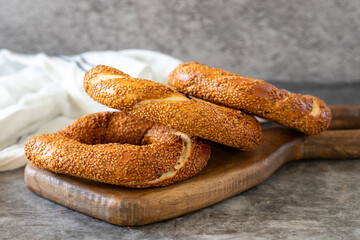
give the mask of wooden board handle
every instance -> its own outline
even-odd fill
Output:
[[[333,116],[332,119],[329,129],[359,129],[360,127],[360,105],[332,105],[330,107]]]
[[[318,159],[323,158],[329,159],[350,158],[360,158],[360,105],[334,105],[330,107],[333,115],[333,118],[329,129],[343,129],[341,130],[329,130],[317,136],[305,136],[303,139],[303,154],[302,159],[309,159],[314,158]],[[355,130],[344,130],[346,129],[357,129]]]
[[[353,158],[360,158],[360,129],[355,130],[341,130],[327,131],[320,135],[312,136],[305,136],[303,143],[303,154],[302,159],[330,159]]]

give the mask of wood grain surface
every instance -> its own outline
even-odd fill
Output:
[[[29,163],[25,170],[25,181],[28,188],[35,193],[43,197],[70,208],[96,218],[115,224],[123,226],[143,225],[172,218],[206,207],[240,193],[264,181],[274,172],[286,162],[304,159],[319,158],[333,159],[350,158],[360,158],[360,129],[346,130],[329,130],[318,136],[308,136],[287,128],[276,126],[268,126],[264,130],[262,143],[251,152],[242,152],[236,149],[212,143],[212,155],[208,164],[202,172],[185,181],[162,188],[133,189],[99,183],[69,176],[57,174],[43,170]],[[359,106],[332,106],[335,119],[331,129],[341,129],[343,125],[345,129],[357,128],[360,121]],[[352,119],[350,125],[348,119]]]

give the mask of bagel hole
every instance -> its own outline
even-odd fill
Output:
[[[110,135],[109,132],[100,131],[96,131],[92,130],[94,131],[89,131],[88,134],[75,135],[75,136],[70,133],[66,132],[63,134],[67,137],[83,144],[89,145],[93,145],[116,144],[126,144],[142,146],[143,145],[147,145],[151,143],[147,141],[143,141],[144,136],[143,132],[145,132],[143,130],[130,134],[125,134],[119,131],[117,135],[115,131],[111,131]]]
[[[151,122],[146,120],[131,117],[122,112],[106,112],[102,113],[99,113],[87,116],[76,121],[65,129],[61,131],[61,134],[80,143],[89,145],[114,144],[127,144],[140,146],[154,144],[152,143],[173,141],[175,136],[173,135],[174,131],[162,125],[155,125]]]
[[[115,144],[124,144],[135,145],[139,146],[151,144],[146,142],[141,141],[141,139],[136,139],[129,137],[128,139],[124,139],[123,135],[122,137],[118,138],[108,138],[96,139],[92,139],[92,141],[88,142],[84,142],[78,141],[80,142],[89,145],[96,145]]]

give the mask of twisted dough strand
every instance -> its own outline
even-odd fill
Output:
[[[250,150],[260,142],[262,136],[261,127],[255,118],[242,112],[195,99],[189,99],[184,95],[162,84],[147,80],[134,78],[120,71],[110,67],[104,66],[98,66],[93,68],[85,74],[84,83],[84,89],[93,99],[112,108],[127,111],[129,114],[162,124],[186,133],[226,145],[239,148],[243,150]]]
[[[221,105],[236,109],[240,109],[252,114],[277,122],[285,126],[296,129],[307,134],[318,134],[327,129],[330,123],[331,117],[331,112],[327,105],[321,99],[308,95],[304,95],[289,93],[261,80],[243,77],[223,70],[211,67],[195,62],[190,62],[182,64],[171,72],[168,79],[168,84],[174,87],[181,92]]]

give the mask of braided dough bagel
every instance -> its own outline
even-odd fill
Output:
[[[239,148],[242,150],[250,150],[260,142],[262,136],[261,127],[258,121],[253,117],[240,111],[220,106],[200,100],[194,99],[189,99],[184,95],[162,84],[148,80],[143,79],[133,78],[126,74],[113,68],[105,66],[97,66],[88,71],[85,75],[84,82],[84,89],[93,99],[109,107],[125,111],[132,115],[150,120],[157,123],[162,124],[183,132],[226,145]]]
[[[223,70],[211,67],[195,62],[191,62],[182,64],[171,72],[168,79],[168,84],[174,87],[179,91],[217,104],[237,109],[241,109],[247,112],[279,123],[285,126],[296,129],[307,134],[319,134],[328,128],[331,120],[332,115],[330,109],[321,99],[308,95],[304,95],[289,93],[261,80],[243,77]]]
[[[202,140],[174,130],[162,125],[155,124],[143,119],[139,119],[121,112],[103,112],[89,115],[80,118],[63,130],[54,133],[35,136],[28,141],[25,147],[26,156],[30,161],[41,168],[58,173],[70,175],[106,183],[137,188],[163,186],[184,180],[198,173],[205,167],[210,156],[210,145]]]

